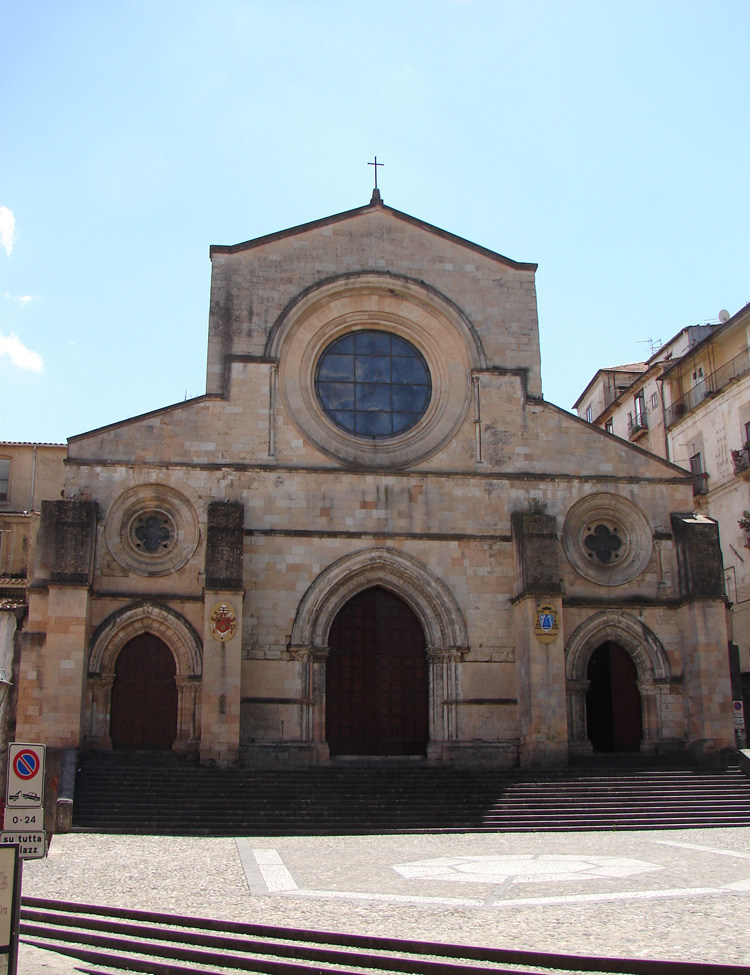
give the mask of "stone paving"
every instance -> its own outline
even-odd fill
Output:
[[[71,834],[54,838],[47,860],[25,862],[23,887],[24,895],[297,927],[479,945],[614,956],[750,964],[750,827],[630,832],[289,837],[200,838]],[[21,975],[60,975],[73,971],[76,963],[24,947],[18,964]]]

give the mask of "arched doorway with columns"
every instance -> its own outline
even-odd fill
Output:
[[[345,684],[352,679],[335,675],[339,662],[332,664],[332,681],[327,674],[331,657],[344,656],[337,641],[346,642],[357,627],[356,615],[377,613],[378,600],[384,617],[391,613],[403,623],[408,620],[409,654],[400,653],[405,647],[381,655],[392,659],[383,661],[383,673],[400,669],[397,681],[413,680],[420,685],[419,695],[426,692],[426,730],[411,738],[402,736],[401,754],[417,746],[430,759],[439,759],[443,745],[458,739],[457,704],[460,662],[468,650],[467,628],[457,601],[446,585],[421,561],[400,551],[374,547],[343,557],[325,569],[306,592],[299,605],[292,632],[290,651],[307,665],[303,696],[307,701],[304,722],[305,733],[321,762],[346,750],[336,705],[327,708],[326,694],[348,694]],[[379,732],[371,731],[360,742],[358,754],[394,754],[395,742],[377,741]],[[395,712],[402,708],[396,693],[389,698],[384,694],[384,727],[393,726]],[[326,718],[337,721],[332,748],[329,744]],[[382,637],[387,640],[387,632],[395,633],[400,626],[383,623]],[[426,676],[418,675],[418,653],[425,662]],[[424,641],[415,652],[420,630]],[[403,722],[406,713],[401,709],[397,722]]]
[[[84,746],[97,749],[126,748],[169,748],[181,753],[197,753],[200,740],[200,699],[202,664],[202,645],[196,631],[186,619],[168,607],[153,603],[138,603],[110,615],[97,629],[92,637],[89,661],[88,694]],[[158,716],[146,713],[155,707],[162,710]]]
[[[640,619],[623,610],[607,610],[596,614],[580,624],[570,637],[565,652],[565,663],[569,749],[572,754],[637,751],[653,754],[675,750],[681,743],[676,740],[674,717],[677,711],[669,659],[659,639]]]

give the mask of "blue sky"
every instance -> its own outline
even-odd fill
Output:
[[[54,441],[204,392],[210,244],[232,244],[369,202],[374,154],[385,164],[378,179],[385,203],[520,261],[536,262],[544,396],[569,409],[597,368],[646,358],[649,338],[666,340],[685,325],[714,320],[723,307],[734,313],[749,300],[748,253],[750,60],[746,56],[750,3],[657,0],[620,2],[506,2],[502,0],[199,0],[4,0],[0,7],[0,440]]]

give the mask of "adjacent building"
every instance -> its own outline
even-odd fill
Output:
[[[7,678],[17,682],[17,644],[26,619],[28,598],[27,591],[34,565],[36,540],[42,501],[60,499],[65,480],[64,465],[67,448],[62,444],[0,442],[0,680]],[[13,725],[13,703],[3,709],[0,721],[0,771],[4,767],[5,747]]]
[[[731,317],[723,311],[718,323],[685,328],[643,364],[634,364],[631,380],[598,412],[592,411],[590,422],[672,461],[692,474],[695,512],[713,519],[719,524],[728,604],[731,608],[730,634],[736,656],[734,687],[736,726],[740,741],[744,736],[744,720],[738,704],[744,698],[744,712],[750,715],[750,514],[750,352],[750,305]],[[581,416],[589,402],[600,403],[604,378],[616,370],[599,370],[574,407]]]

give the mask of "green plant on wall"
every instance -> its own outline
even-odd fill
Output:
[[[750,534],[750,511],[744,510],[742,518],[738,522],[738,524],[742,530],[746,533]]]

